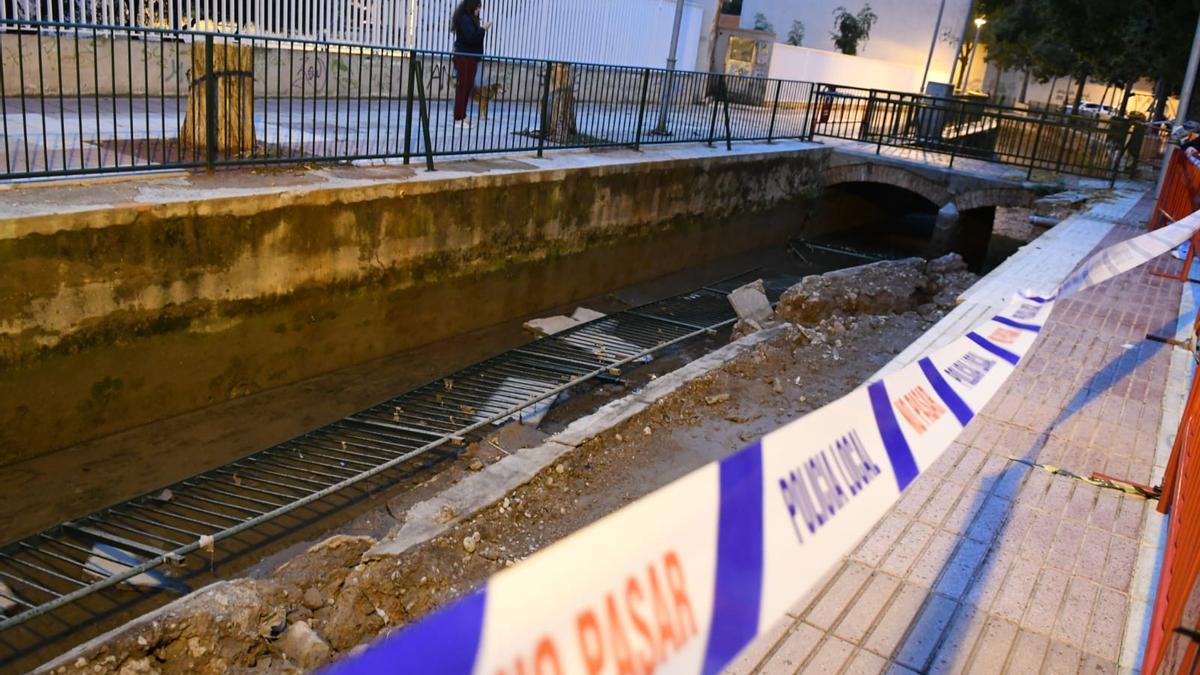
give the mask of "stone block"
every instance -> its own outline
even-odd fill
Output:
[[[730,303],[740,319],[744,321],[751,321],[761,325],[771,320],[775,314],[766,295],[763,281],[760,279],[743,286],[730,293],[728,297]]]

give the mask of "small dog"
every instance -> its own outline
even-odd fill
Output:
[[[478,118],[481,120],[486,120],[488,116],[488,107],[491,100],[498,97],[505,92],[505,86],[501,83],[493,83],[477,87],[473,90],[472,99],[477,103],[478,109]]]

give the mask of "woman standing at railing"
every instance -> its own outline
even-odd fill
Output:
[[[453,63],[456,73],[456,90],[454,112],[455,127],[470,127],[471,123],[467,116],[467,107],[474,85],[480,54],[482,56],[485,36],[492,24],[489,22],[485,24],[480,24],[481,0],[462,0],[456,8],[452,16],[451,29],[455,34]]]

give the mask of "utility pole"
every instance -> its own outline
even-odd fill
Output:
[[[927,58],[923,74],[919,93],[924,93],[932,60],[936,46],[946,4],[946,0],[941,0],[933,32],[930,49]]]
[[[1182,126],[1186,120],[1192,97],[1197,74],[1197,70],[1200,60],[1200,20],[1198,20],[1197,27],[1194,35],[1184,80],[1180,95],[1174,126],[1175,130]],[[1168,143],[1167,149],[1163,158],[1157,185],[1156,194],[1161,192],[1172,155],[1175,149],[1174,144]]]
[[[676,4],[672,34],[667,62],[667,73],[661,99],[657,125],[650,133],[656,135],[669,136],[673,133],[667,127],[668,110],[673,88],[674,76],[677,65],[677,50],[684,8],[685,0],[676,0]]]

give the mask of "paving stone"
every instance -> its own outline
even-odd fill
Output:
[[[921,557],[908,576],[907,580],[927,588],[932,587],[939,577],[945,563],[953,554],[958,538],[952,534],[938,530],[927,546]]]
[[[789,617],[785,617],[763,632],[749,645],[741,651],[735,659],[723,671],[724,675],[749,675],[757,668],[771,651],[779,644],[781,639],[791,631],[795,621]]]
[[[852,559],[872,567],[878,566],[893,545],[904,531],[910,520],[901,514],[890,514],[883,519],[880,524],[871,532],[860,546],[851,555]]]
[[[1046,675],[1077,675],[1080,666],[1081,652],[1075,647],[1052,639],[1049,644],[1048,650],[1042,666],[1042,672]]]
[[[1108,555],[1102,580],[1104,584],[1119,591],[1125,592],[1129,591],[1138,555],[1138,544],[1132,540],[1119,536],[1112,536],[1109,542]]]
[[[1022,626],[1041,633],[1049,635],[1055,621],[1058,617],[1061,604],[1070,578],[1067,573],[1049,568],[1043,568],[1036,583],[1024,617],[1022,621]]]
[[[1024,629],[1019,629],[1011,653],[1009,661],[1009,673],[1036,673],[1041,672],[1043,662],[1050,640],[1044,635]]]
[[[959,605],[951,599],[937,594],[930,594],[927,599],[920,614],[912,625],[896,658],[898,663],[922,672],[929,662],[936,648],[941,641]]]
[[[876,573],[867,584],[859,601],[854,603],[834,631],[834,635],[855,644],[860,644],[901,583],[899,579],[888,574]]]
[[[1069,580],[1058,618],[1053,628],[1052,637],[1079,646],[1085,643],[1092,608],[1099,588],[1095,583],[1080,577],[1074,577]]]
[[[856,562],[849,562],[843,567],[842,571],[812,609],[808,611],[804,618],[809,623],[824,630],[832,628],[857,595],[871,574],[871,568]]]
[[[962,605],[943,635],[941,644],[936,648],[932,662],[928,666],[927,672],[932,674],[949,673],[959,673],[966,670],[966,665],[970,660],[972,648],[982,633],[988,618],[987,614],[973,607]]]
[[[898,592],[894,595],[891,603],[884,612],[877,625],[868,637],[866,645],[872,652],[883,655],[891,655],[901,643],[909,627],[921,608],[928,593],[927,589],[910,584],[903,584]]]
[[[1092,613],[1092,620],[1085,637],[1084,651],[1114,662],[1118,659],[1127,617],[1128,598],[1125,594],[1106,588],[1100,588]]]
[[[907,575],[924,551],[928,543],[934,535],[935,528],[923,522],[913,522],[898,541],[880,567],[882,571],[901,577]]]
[[[1017,634],[1018,629],[1016,624],[994,617],[988,621],[983,633],[979,638],[970,667],[970,672],[982,674],[991,673],[999,673],[1005,671],[1008,656]]]
[[[1008,517],[1013,507],[1012,501],[995,495],[987,497],[982,507],[978,510],[968,528],[967,536],[979,542],[990,543],[995,537]]]
[[[855,649],[853,645],[830,635],[804,667],[805,672],[818,673],[837,673],[848,660]]]
[[[865,650],[858,650],[844,671],[842,671],[842,675],[876,675],[885,671],[888,666],[887,660],[877,655]]]
[[[994,601],[990,607],[992,613],[1002,618],[1019,623],[1027,610],[1040,570],[1040,566],[1037,562],[1022,558],[1018,558],[1012,565],[1002,583]]]
[[[943,568],[943,572],[937,583],[936,590],[940,593],[957,600],[961,598],[975,577],[988,551],[988,545],[969,538],[959,539],[956,549],[947,565]]]
[[[805,623],[800,623],[780,640],[778,647],[761,666],[760,672],[765,674],[772,673],[792,673],[796,672],[817,646],[824,637],[824,631]]]

